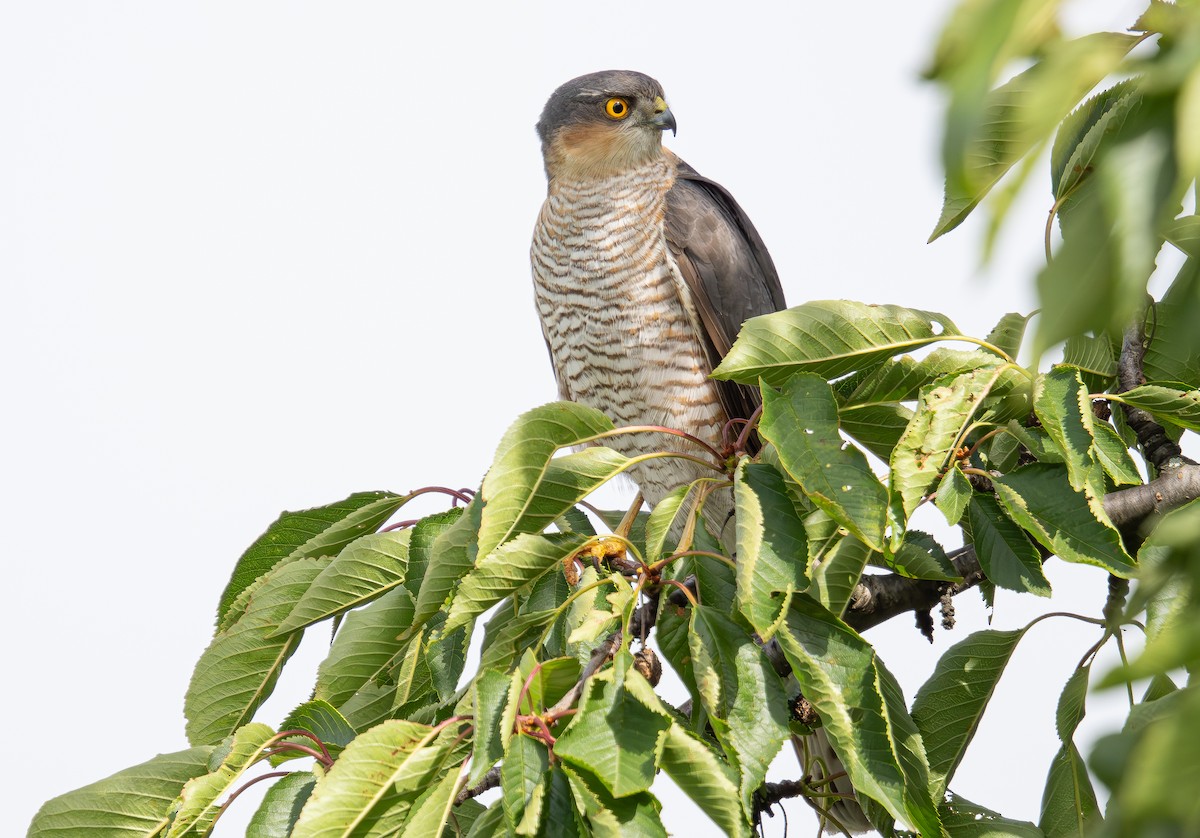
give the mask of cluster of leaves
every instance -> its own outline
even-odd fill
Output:
[[[1172,329],[1159,342],[1194,365],[1200,357],[1200,332],[1188,326],[1200,319],[1200,281],[1195,260],[1200,240],[1200,222],[1194,214],[1179,218],[1181,202],[1200,172],[1200,6],[1153,1],[1127,33],[1101,32],[1066,38],[1056,22],[1061,0],[984,0],[962,3],[946,25],[928,74],[944,87],[950,99],[943,144],[947,196],[932,239],[954,229],[1009,174],[990,201],[988,248],[1044,147],[1050,146],[1051,202],[1046,234],[1048,263],[1037,278],[1042,313],[1034,345],[1037,352],[1080,333],[1119,330],[1138,317],[1145,303],[1147,285],[1164,242],[1170,242],[1191,257],[1163,302]],[[1014,61],[1031,62],[1027,69],[996,85]],[[1057,216],[1063,240],[1051,255],[1051,223]],[[1080,103],[1097,85],[1114,76],[1123,80]],[[1161,380],[1162,370],[1149,369],[1149,377]]]
[[[760,451],[710,451],[714,476],[681,488],[637,516],[593,510],[585,499],[602,484],[639,463],[603,444],[619,432],[602,413],[571,403],[548,404],[519,417],[504,437],[479,492],[452,492],[464,504],[402,525],[384,526],[416,494],[362,493],[322,508],[283,515],[238,561],[184,701],[190,749],[157,757],[44,804],[29,832],[33,837],[95,828],[167,836],[205,835],[262,762],[279,769],[247,835],[666,835],[653,781],[663,771],[728,835],[749,835],[763,806],[766,771],[790,737],[824,736],[858,794],[848,802],[818,747],[801,748],[798,789],[835,827],[860,807],[881,834],[1058,836],[1094,829],[1117,835],[1200,831],[1195,789],[1200,689],[1173,679],[1200,666],[1200,503],[1183,504],[1148,533],[1109,512],[1111,499],[1142,489],[1134,430],[1110,403],[1139,409],[1176,437],[1200,427],[1200,289],[1195,216],[1177,218],[1179,201],[1196,174],[1200,9],[1154,2],[1133,35],[1105,33],[1067,40],[1054,23],[1058,3],[1035,0],[965,2],[946,27],[931,74],[949,89],[946,207],[935,236],[960,223],[1005,173],[1057,134],[1052,147],[1053,195],[1064,238],[1038,281],[1044,303],[1032,353],[1065,339],[1063,362],[1046,372],[1017,362],[1030,318],[1007,314],[985,339],[963,335],[945,315],[891,306],[819,301],[750,321],[715,375],[761,388]],[[1094,617],[1098,640],[1066,680],[1056,715],[1062,746],[1049,768],[1039,824],[1015,821],[952,794],[950,784],[1014,648],[1031,629],[977,632],[949,649],[911,702],[855,624],[863,578],[892,580],[900,590],[955,593],[974,584],[1048,598],[1051,589],[1041,566],[1051,555],[1108,574],[1116,596]],[[1148,645],[1137,661],[1094,680],[1130,690],[1129,724],[1096,747],[1089,764],[1113,795],[1102,819],[1085,761],[1074,743],[1097,651],[1143,621]],[[1119,329],[1142,318],[1146,284],[1164,240],[1189,256],[1155,314],[1141,386],[1118,383]],[[327,621],[334,634],[311,696],[275,728],[253,720],[304,634]],[[691,699],[678,708],[661,699],[651,641]],[[950,554],[917,523],[936,508],[966,545]],[[712,492],[732,492],[735,524],[704,520]],[[697,456],[701,449],[664,436],[662,456]],[[1080,99],[1112,72],[1131,77],[1079,106]],[[991,207],[996,225],[1023,178],[1016,176]],[[997,87],[1005,67],[1030,57],[1029,69]],[[478,793],[497,785],[499,798],[484,806]],[[1150,686],[1134,701],[1132,681],[1146,677]],[[1131,51],[1152,35],[1157,52]],[[467,670],[473,637],[481,658]],[[983,574],[963,573],[972,556]]]
[[[1013,362],[1027,319],[1009,314],[986,340],[967,338],[941,314],[843,302],[815,302],[750,322],[716,375],[762,385],[761,453],[731,458],[725,478],[684,486],[632,522],[613,512],[590,517],[579,506],[595,488],[636,462],[601,444],[618,431],[599,411],[565,402],[525,413],[506,433],[479,493],[457,493],[468,503],[397,529],[376,530],[413,496],[369,492],[323,508],[284,515],[240,558],[219,608],[216,635],[197,665],[185,704],[191,750],[162,756],[45,804],[30,835],[88,824],[175,836],[205,833],[253,764],[315,755],[313,768],[290,773],[267,792],[249,835],[666,834],[651,784],[664,771],[728,834],[749,834],[767,769],[789,736],[807,731],[790,714],[799,693],[812,705],[871,819],[886,834],[898,823],[926,835],[967,834],[980,817],[1017,835],[1043,833],[945,793],[999,677],[1025,631],[980,631],[949,650],[911,705],[869,643],[843,620],[859,577],[870,564],[907,578],[954,583],[960,574],[933,537],[909,525],[922,506],[936,506],[973,547],[991,584],[1045,597],[1051,591],[1040,564],[1048,553],[1128,578],[1139,566],[1104,511],[1103,498],[1119,486],[1140,481],[1120,427],[1098,420],[1091,403],[1114,379],[1095,364],[1064,364],[1041,376]],[[1059,716],[1064,749],[1050,770],[1042,827],[1051,836],[1095,814],[1095,799],[1070,736],[1082,713],[1087,663],[1068,680]],[[1196,642],[1180,596],[1152,588],[1133,608],[1150,607],[1154,642],[1135,672],[1156,674],[1152,699],[1191,707],[1193,690],[1175,690],[1165,675]],[[252,719],[304,632],[327,620],[336,630],[312,696],[274,730]],[[1157,572],[1178,588],[1175,566],[1196,565],[1195,505],[1172,514],[1146,545]],[[1120,396],[1180,428],[1200,429],[1194,391],[1163,400],[1156,385]],[[652,625],[661,655],[692,696],[682,711],[659,698],[642,646]],[[723,544],[704,527],[703,499],[731,482],[737,522]],[[498,764],[500,799],[489,807],[459,794],[483,783]],[[831,788],[814,781],[805,792],[836,821]],[[1177,747],[1178,740],[1121,739],[1109,748]],[[479,666],[466,674],[467,644],[482,629]],[[976,349],[935,348],[919,359],[906,352],[946,341],[974,343]],[[1095,620],[1104,641],[1131,615]],[[888,462],[887,478],[877,477],[864,450]],[[775,640],[787,665],[776,666],[763,643]],[[1080,341],[1092,358],[1099,341]]]

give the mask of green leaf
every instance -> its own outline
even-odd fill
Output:
[[[259,807],[247,825],[245,838],[288,838],[303,807],[311,794],[317,779],[311,772],[294,772],[273,783],[267,791]]]
[[[765,780],[767,770],[789,735],[785,689],[761,649],[742,627],[713,607],[699,604],[692,609],[689,639],[693,670],[700,696],[717,740],[738,769],[741,800],[747,818],[752,814],[752,796]]]
[[[197,663],[185,698],[186,734],[194,744],[216,744],[251,719],[255,711],[270,694],[284,665],[299,644],[301,632],[277,638],[274,632],[331,559],[325,558],[304,558],[289,561],[267,572],[250,587],[247,606],[237,621],[216,635]]]
[[[915,579],[930,579],[944,581],[960,581],[961,577],[949,560],[943,548],[931,535],[917,530],[910,530],[905,535],[905,540],[894,553],[879,556],[881,563],[898,574]]]
[[[1043,59],[986,95],[980,105],[973,108],[978,118],[964,126],[965,141],[956,143],[950,131],[944,146],[947,178],[944,206],[930,241],[957,227],[1009,169],[1026,154],[1043,142],[1085,94],[1116,68],[1125,55],[1139,40],[1138,36],[1106,32],[1100,32],[1071,40],[1059,41],[1047,47]]]
[[[1156,385],[1143,385],[1120,394],[1112,394],[1110,398],[1125,404],[1147,411],[1159,419],[1192,430],[1200,430],[1200,390],[1185,391]]]
[[[507,616],[493,628],[491,620],[487,628],[481,654],[480,667],[508,670],[524,649],[539,638],[547,625],[554,621],[557,616],[554,611],[544,610],[512,617]]]
[[[562,657],[538,662],[532,650],[527,650],[521,662],[522,684],[528,684],[520,712],[538,712],[543,708],[552,706],[568,692],[577,682],[581,674],[581,663],[572,657]]]
[[[688,797],[701,808],[727,836],[751,836],[751,830],[745,814],[737,802],[739,797],[736,772],[701,741],[695,738],[679,724],[672,724],[666,737],[662,760],[662,768]]]
[[[404,582],[411,529],[366,535],[349,544],[327,565],[279,628],[276,634],[286,634],[369,602]]]
[[[1091,832],[1091,828],[1100,818],[1099,807],[1083,760],[1073,743],[1067,743],[1061,748],[1052,761],[1042,801],[1039,826],[1046,838],[1059,838],[1065,836],[1081,836]]]
[[[792,592],[806,589],[807,537],[782,477],[772,466],[743,460],[738,466],[734,479],[734,494],[736,503],[737,567],[737,600],[739,609],[765,642],[769,640]]]
[[[918,691],[913,701],[912,716],[926,745],[934,798],[943,793],[960,763],[1016,645],[1024,635],[1025,629],[1007,631],[985,630],[977,632],[950,647],[939,660],[934,672]]]
[[[1114,788],[1109,802],[1107,820],[1120,835],[1194,835],[1200,827],[1200,801],[1195,790],[1200,787],[1200,754],[1195,747],[1195,720],[1200,717],[1200,689],[1192,685],[1160,699],[1134,708],[1125,729],[1115,743],[1100,741],[1091,755],[1091,764],[1096,773]],[[1108,771],[1100,762],[1110,744],[1119,744]]]
[[[657,561],[669,552],[674,552],[674,546],[669,540],[673,532],[678,536],[682,531],[688,515],[697,500],[696,495],[699,487],[695,484],[688,484],[676,488],[667,495],[654,507],[646,522],[646,551],[644,557],[647,562]]]
[[[800,374],[789,380],[780,395],[768,388],[764,390],[764,411],[759,432],[776,447],[782,465],[813,503],[873,549],[882,552],[888,509],[888,492],[870,468],[863,453],[843,441],[838,432],[837,409],[832,390],[824,380],[814,375]]]
[[[280,732],[291,730],[302,730],[310,732],[325,744],[334,756],[356,736],[356,731],[337,709],[322,699],[314,698],[300,705],[285,718],[278,728]],[[286,759],[302,757],[301,753],[289,754],[285,753],[272,758],[272,764],[278,764]],[[311,747],[313,743],[305,737],[295,736],[283,740]]]
[[[1117,370],[1112,345],[1107,336],[1095,337],[1084,335],[1072,335],[1065,341],[1062,364],[1078,368],[1088,389],[1093,392],[1100,392],[1108,389],[1115,379]]]
[[[540,532],[606,482],[624,471],[630,464],[630,459],[611,448],[595,446],[576,452],[556,457],[546,466],[544,474],[521,517],[512,526],[509,537],[517,533]]]
[[[518,834],[534,834],[541,820],[543,802],[549,770],[549,756],[546,746],[530,737],[523,735],[514,735],[509,743],[501,768],[501,799],[505,814],[505,818],[511,829],[518,830]]]
[[[357,493],[338,503],[297,512],[284,512],[246,551],[238,560],[229,583],[222,594],[217,617],[218,630],[222,630],[238,616],[228,613],[239,596],[257,580],[283,560],[307,557],[335,555],[350,542],[374,530],[391,516],[408,498],[384,492]]]
[[[1127,578],[1135,569],[1135,564],[1125,551],[1118,533],[1104,513],[1099,501],[1088,490],[1077,492],[1072,490],[1063,467],[1035,463],[993,480],[999,499],[1010,516],[1057,556],[1069,561],[1099,566],[1120,577]]]
[[[1034,392],[1034,408],[1037,418],[1063,455],[1071,488],[1080,493],[1096,481],[1096,462],[1092,454],[1091,407],[1078,370],[1066,367],[1057,367],[1037,379]]]
[[[1107,475],[1118,485],[1138,485],[1142,483],[1141,477],[1125,443],[1114,428],[1106,422],[1094,420],[1091,427],[1093,435],[1093,452]]]
[[[509,835],[505,821],[503,809],[501,802],[496,802],[477,816],[466,834],[468,838],[505,838]]]
[[[1065,463],[1065,454],[1054,443],[1049,434],[1041,428],[1025,428],[1018,422],[1014,420],[1009,422],[1006,429],[1007,433],[1020,442],[1037,461],[1043,463]]]
[[[209,773],[189,780],[180,793],[178,810],[166,838],[180,838],[187,835],[204,836],[211,829],[220,810],[218,799],[232,790],[247,769],[257,762],[274,733],[269,726],[259,723],[251,723],[238,729],[218,750],[223,756],[219,764],[211,769]]]
[[[595,838],[666,838],[667,834],[659,816],[660,804],[650,793],[644,792],[622,798],[614,798],[601,781],[587,771],[565,764],[562,770],[569,781],[572,792],[580,808],[585,812],[590,830]]]
[[[1150,382],[1183,382],[1186,388],[1200,388],[1200,330],[1195,329],[1195,324],[1200,318],[1200,257],[1193,254],[1182,266],[1162,300],[1152,308],[1153,324],[1153,336],[1144,358],[1145,377]],[[1200,216],[1189,216],[1193,230],[1188,247],[1200,254]]]
[[[159,755],[145,762],[122,770],[103,779],[51,799],[41,806],[29,827],[28,838],[48,838],[78,834],[82,831],[93,834],[162,835],[169,826],[175,802],[185,784],[209,772],[209,761],[215,749],[211,746],[201,746],[182,751]]]
[[[924,748],[916,726],[905,708],[901,691],[868,642],[804,594],[796,594],[784,628],[777,636],[804,694],[821,716],[824,730],[838,754],[856,790],[882,804],[892,816],[910,825],[924,836],[944,836],[930,789],[930,781]]]
[[[838,416],[841,430],[873,454],[885,462],[889,461],[896,446],[912,418],[913,410],[898,404],[872,405],[843,409]]]
[[[325,659],[318,669],[314,698],[325,700],[334,707],[340,707],[365,685],[383,674],[386,666],[405,645],[397,641],[397,637],[411,625],[414,609],[413,599],[407,590],[401,587],[394,589],[364,608],[346,616]]]
[[[775,313],[750,319],[744,325],[733,347],[712,376],[757,385],[760,378],[773,386],[779,386],[795,373],[806,372],[830,379],[924,345],[952,338],[959,334],[957,327],[942,314],[888,305],[870,305],[847,301],[815,301]]]
[[[389,829],[396,830],[403,824],[417,798],[439,776],[452,749],[453,737],[437,742],[441,729],[402,720],[388,720],[359,736],[347,747],[329,772],[318,782],[293,831],[293,838],[323,838],[356,834],[385,834]]]
[[[584,838],[588,833],[576,803],[569,780],[563,770],[556,767],[551,769],[550,776],[546,784],[543,807],[545,811],[541,826],[537,834],[539,838]]]
[[[911,516],[921,499],[932,490],[940,475],[951,461],[978,408],[1001,378],[1005,367],[996,366],[943,377],[921,389],[919,408],[892,454],[891,463],[891,491],[900,497],[905,516]]]
[[[972,489],[970,482],[956,462],[944,474],[939,484],[935,497],[935,503],[951,526],[957,525],[962,518],[971,499]]]
[[[664,714],[643,704],[606,672],[589,678],[577,713],[555,744],[555,753],[564,763],[593,774],[616,799],[648,790],[653,780],[671,722]],[[627,678],[642,678],[635,671]]]
[[[1200,256],[1200,215],[1192,214],[1174,219],[1166,225],[1164,232],[1166,240],[1188,256]]]
[[[985,342],[997,348],[1013,359],[1017,358],[1031,316],[1013,312],[1009,312],[1002,316],[1000,320],[985,339]]]
[[[494,670],[482,670],[473,680],[470,688],[473,696],[474,754],[467,782],[472,787],[479,784],[488,770],[500,760],[504,753],[500,725],[508,701],[511,678],[507,674]]]
[[[1051,588],[1042,568],[1041,556],[1022,528],[1006,514],[992,495],[976,493],[967,511],[971,540],[982,568],[988,580],[1000,587],[1047,597],[1051,595]]]
[[[844,536],[814,569],[810,592],[827,610],[836,615],[842,615],[873,551],[856,537]]]
[[[451,769],[420,801],[404,825],[404,834],[429,838],[440,838],[452,817],[454,802],[465,776],[460,767]],[[451,829],[449,834],[454,834],[455,830]]]
[[[947,792],[946,799],[938,806],[944,827],[953,838],[1044,838],[1043,832],[1030,822],[1006,818],[991,810],[973,803],[955,794]]]
[[[575,532],[586,535],[593,536],[597,534],[595,528],[585,512],[580,507],[576,506],[565,511],[555,523],[560,531],[569,532]]]
[[[506,432],[501,441],[481,491],[482,499],[486,503],[479,528],[478,547],[481,554],[485,556],[502,543],[522,531],[517,525],[527,513],[551,464],[550,459],[557,450],[575,445],[614,428],[611,420],[598,410],[570,402],[556,402],[535,408],[519,417]]]
[[[443,631],[448,633],[475,620],[479,615],[520,588],[536,580],[547,572],[561,572],[562,563],[574,554],[590,540],[588,536],[572,533],[555,533],[543,535],[521,534],[497,548],[480,560],[461,580],[454,591],[448,617]]]
[[[1052,194],[1057,200],[1070,194],[1082,180],[1093,172],[1093,163],[1103,139],[1118,130],[1141,99],[1134,80],[1126,80],[1090,98],[1077,108],[1062,122],[1055,139],[1051,154]]]
[[[660,597],[658,617],[655,626],[655,640],[664,661],[678,676],[687,690],[693,702],[693,715],[701,710],[702,706],[696,681],[689,642],[691,634],[690,625],[690,609],[681,608],[671,603],[667,596]]]
[[[1039,352],[1060,340],[1083,331],[1109,330],[1118,333],[1142,310],[1147,284],[1163,241],[1162,224],[1178,213],[1183,185],[1176,180],[1177,168],[1171,146],[1173,130],[1171,108],[1160,98],[1144,100],[1136,115],[1126,122],[1119,133],[1108,138],[1094,166],[1095,172],[1060,213],[1064,242],[1037,280],[1043,311],[1038,328],[1037,348]],[[1088,294],[1078,294],[1079,287],[1087,287]]]
[[[1076,670],[1068,680],[1060,696],[1056,711],[1056,728],[1060,740],[1065,744],[1070,743],[1077,727],[1085,715],[1085,703],[1090,667],[1086,666]]]
[[[460,517],[437,535],[429,549],[429,564],[416,599],[416,607],[412,624],[408,631],[410,636],[440,610],[461,578],[474,568],[478,554],[478,536],[483,506],[480,495],[476,495]],[[414,532],[414,541],[418,534]]]
[[[865,406],[878,406],[917,399],[922,388],[947,375],[998,366],[1003,360],[991,352],[977,349],[965,350],[938,346],[919,360],[908,355],[880,362],[834,383],[843,414]]]
[[[444,682],[439,689],[435,683],[434,662],[439,652],[446,650],[440,641],[429,639],[437,631],[438,625],[444,618],[439,614],[431,623],[411,637],[403,656],[388,672],[397,685],[393,704],[394,716],[407,717],[411,711],[433,702],[446,700],[442,692],[445,688]],[[452,642],[462,643],[464,639],[461,634],[456,633],[445,638]]]
[[[429,515],[419,520],[413,527],[408,549],[407,571],[405,577],[405,585],[413,595],[415,600],[422,586],[433,556],[433,548],[439,537],[453,526],[467,513],[466,507],[455,507],[443,512]],[[476,517],[474,525],[477,529],[478,521]]]

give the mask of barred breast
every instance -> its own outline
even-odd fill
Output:
[[[667,246],[664,230],[665,197],[675,178],[674,164],[663,156],[641,166],[607,178],[577,182],[552,181],[535,229],[531,251],[536,302],[562,396],[602,410],[618,425],[661,425],[686,431],[719,448],[724,416],[702,340],[700,321]],[[640,464],[630,474],[652,505],[676,486],[717,473],[684,460],[663,458]],[[614,438],[606,443],[629,456],[660,450],[676,450],[703,456],[701,449],[675,436],[639,434]]]

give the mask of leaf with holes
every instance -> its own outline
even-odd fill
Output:
[[[811,302],[779,312],[749,319],[743,326],[733,347],[713,373],[713,377],[757,385],[760,378],[773,386],[779,386],[796,373],[805,372],[831,379],[916,348],[953,337],[960,333],[954,323],[941,314],[889,305],[869,305],[857,302],[833,300]]]
[[[999,365],[943,377],[921,389],[918,409],[891,456],[891,490],[900,498],[906,518],[910,516],[924,496],[930,493],[949,463],[970,425],[976,412],[1003,374],[1005,368]],[[892,540],[899,542],[896,534]]]

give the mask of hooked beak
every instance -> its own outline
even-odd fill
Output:
[[[673,136],[675,136],[677,127],[675,119],[667,104],[662,97],[656,97],[653,117],[650,121],[652,125],[663,131],[670,129]]]

